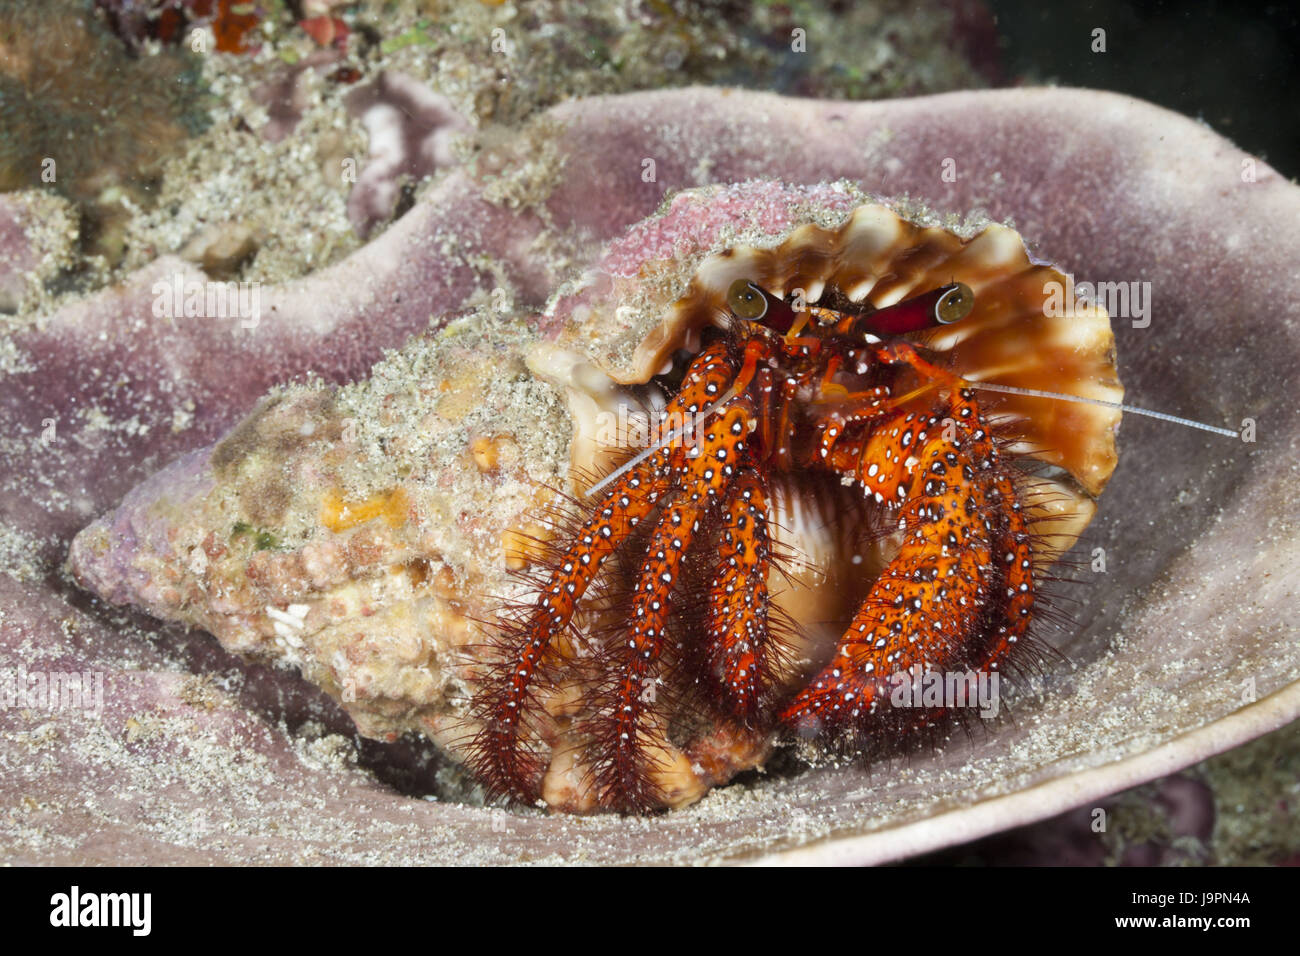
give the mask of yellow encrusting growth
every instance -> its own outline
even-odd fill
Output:
[[[320,514],[321,523],[335,533],[342,532],[377,518],[382,518],[391,528],[398,528],[406,522],[410,505],[406,492],[400,487],[390,491],[374,494],[359,502],[348,502],[336,491],[329,492],[323,499]]]

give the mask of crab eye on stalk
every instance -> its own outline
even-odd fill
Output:
[[[746,279],[737,279],[729,288],[727,296],[728,306],[735,316],[753,322],[762,319],[768,309],[767,297],[755,284]]]
[[[974,295],[970,287],[963,283],[957,282],[941,288],[939,297],[934,307],[934,318],[938,324],[953,324],[969,315],[974,305]]]
[[[796,315],[790,304],[766,291],[751,280],[742,278],[733,282],[728,290],[727,305],[732,314],[745,321],[757,323],[780,334],[787,334],[796,323]]]
[[[974,307],[975,299],[973,291],[964,283],[954,282],[871,313],[860,319],[859,327],[871,333],[889,335],[899,335],[957,322],[968,316]]]

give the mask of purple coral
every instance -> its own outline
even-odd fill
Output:
[[[359,235],[367,237],[378,224],[393,216],[403,184],[413,184],[457,162],[452,146],[456,137],[468,130],[469,125],[447,98],[431,91],[423,84],[399,73],[383,72],[374,81],[351,92],[347,100],[349,112],[365,126],[369,141],[369,155],[356,181],[348,200],[348,215]]]
[[[82,862],[98,853],[125,861],[293,861],[313,852],[338,860],[505,860],[580,852],[588,859],[720,860],[764,854],[774,843],[805,842],[800,859],[883,861],[1023,823],[1154,777],[1294,719],[1300,711],[1300,665],[1291,614],[1300,559],[1290,513],[1300,422],[1281,408],[1300,347],[1300,281],[1292,265],[1300,246],[1300,191],[1259,161],[1247,183],[1239,149],[1190,120],[1124,97],[1066,89],[973,93],[882,103],[828,103],[690,89],[583,101],[556,108],[567,165],[545,204],[552,226],[483,202],[469,176],[454,170],[397,224],[341,265],[293,286],[267,290],[268,321],[243,339],[202,320],[165,325],[149,318],[150,284],[176,264],[161,264],[12,338],[14,348],[39,371],[10,373],[0,384],[0,409],[11,428],[1,454],[7,553],[35,554],[43,571],[0,576],[5,662],[109,671],[110,703],[99,722],[58,715],[59,732],[78,741],[56,764],[27,761],[34,724],[10,710],[0,715],[6,791],[41,793],[45,805],[4,838],[11,859]],[[305,691],[296,681],[251,681],[246,695],[217,690],[180,765],[129,722],[154,713],[164,741],[185,709],[166,647],[124,633],[46,580],[74,531],[162,464],[221,433],[271,384],[311,369],[337,379],[361,374],[383,345],[397,345],[429,317],[452,312],[491,281],[471,254],[488,250],[528,302],[544,300],[559,269],[538,259],[530,240],[546,235],[610,237],[655,209],[667,189],[761,175],[811,184],[845,175],[874,193],[909,193],[947,211],[982,206],[1040,241],[1039,253],[1071,267],[1080,278],[1150,281],[1158,310],[1149,329],[1117,323],[1122,371],[1133,395],[1174,413],[1260,421],[1257,445],[1212,444],[1205,436],[1141,421],[1125,422],[1123,459],[1088,542],[1110,553],[1113,568],[1086,592],[1090,620],[1064,649],[1078,662],[1102,666],[1102,682],[1084,678],[1004,734],[935,755],[887,783],[844,768],[767,781],[761,800],[711,806],[661,821],[651,832],[600,822],[576,837],[554,819],[512,817],[509,833],[493,832],[493,813],[453,804],[414,803],[356,771],[305,763],[256,705]],[[212,805],[221,840],[141,819],[135,802],[107,796],[88,809],[84,791],[115,794],[123,781],[178,816]],[[252,763],[258,775],[223,774],[202,796],[149,782],[154,771]],[[270,806],[293,825],[273,837],[250,832],[246,819]],[[58,440],[41,445],[44,418],[60,422]],[[192,424],[173,430],[174,414],[189,402]],[[643,158],[657,158],[657,180],[642,181]],[[957,157],[955,181],[941,178],[943,159]],[[1238,685],[1251,678],[1257,701],[1243,702]]]

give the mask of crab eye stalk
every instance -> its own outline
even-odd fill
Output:
[[[974,292],[964,283],[954,282],[868,314],[856,322],[856,327],[871,333],[883,335],[900,335],[954,323],[967,317],[975,306]]]
[[[727,296],[727,305],[735,316],[750,321],[761,320],[768,310],[767,296],[754,283],[746,279],[737,279],[729,288]]]
[[[790,304],[766,291],[749,279],[737,279],[728,289],[727,306],[733,315],[745,321],[759,324],[780,334],[786,334],[794,327],[797,318]]]

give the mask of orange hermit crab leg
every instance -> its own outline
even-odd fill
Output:
[[[751,727],[756,727],[760,718],[759,704],[771,680],[771,648],[769,644],[767,579],[772,555],[767,522],[767,509],[760,477],[752,468],[740,471],[724,503],[718,569],[710,583],[707,659],[728,712]]]
[[[896,420],[883,423],[868,440],[871,456],[831,454],[834,466],[860,479],[864,462],[869,461],[866,477],[878,481],[876,495],[888,498],[886,490],[895,481],[897,499],[905,499],[899,521],[907,532],[898,554],[874,584],[842,640],[831,662],[782,713],[782,721],[823,731],[856,727],[861,716],[878,712],[892,676],[918,665],[923,669],[996,666],[1026,628],[1032,597],[1032,558],[1023,516],[1010,479],[997,471],[997,452],[981,421],[970,390],[957,386],[949,402],[960,433],[951,441],[933,432],[936,416],[923,420],[931,432],[915,431]],[[926,363],[908,346],[895,343],[878,350],[883,361],[906,362],[944,385],[954,377]],[[974,641],[973,653],[962,652]]]
[[[1031,539],[1027,520],[1010,478],[1000,473],[995,480],[995,487],[1003,502],[998,510],[1005,517],[1006,525],[998,545],[994,560],[1005,566],[1005,598],[1007,603],[1003,621],[999,622],[986,656],[989,671],[998,670],[1015,645],[1028,629],[1034,597],[1034,564],[1030,546]]]
[[[603,751],[595,762],[594,775],[603,802],[627,809],[641,809],[654,804],[647,757],[641,735],[648,703],[645,691],[661,653],[671,609],[671,594],[679,574],[681,562],[706,514],[717,505],[718,496],[729,486],[744,452],[752,409],[745,401],[732,404],[708,425],[695,455],[685,457],[680,467],[681,489],[667,505],[653,530],[633,601],[630,629],[622,674],[616,682],[610,706],[587,728]]]
[[[521,744],[527,709],[533,701],[530,688],[556,637],[569,625],[579,602],[604,562],[655,507],[670,485],[672,472],[683,456],[679,445],[669,445],[615,479],[598,506],[596,514],[581,526],[552,571],[535,604],[520,623],[505,629],[504,638],[515,642],[508,654],[509,669],[502,668],[503,678],[489,684],[476,700],[476,712],[484,724],[471,746],[471,764],[492,796],[507,795],[526,800],[535,797],[543,768],[537,758]],[[696,416],[717,399],[736,371],[721,344],[702,351],[690,365],[679,392],[662,412],[662,422],[688,429]]]
[[[925,467],[900,486],[908,499],[902,515],[908,532],[897,555],[875,583],[840,642],[833,660],[783,712],[782,721],[795,725],[812,718],[822,731],[843,727],[860,715],[877,712],[880,697],[889,695],[888,677],[919,663],[924,669],[950,663],[959,644],[975,630],[995,584],[990,573],[994,533],[987,520],[991,510],[986,488],[979,482],[963,482],[961,470],[979,467],[966,454],[936,436],[915,452]],[[957,489],[969,485],[957,495],[948,489],[950,481]],[[952,455],[957,463],[949,466],[946,455]]]
[[[913,413],[876,411],[861,418],[851,418],[844,429],[832,436],[828,427],[822,438],[823,461],[835,471],[850,475],[861,483],[866,493],[874,496],[877,503],[899,504],[907,495],[917,462],[917,450],[939,424],[938,416],[924,416]]]
[[[510,668],[480,700],[480,714],[485,724],[472,745],[472,765],[492,796],[507,795],[529,800],[535,793],[542,768],[530,752],[520,747],[527,707],[531,701],[530,687],[555,637],[567,627],[580,600],[604,561],[657,504],[669,484],[668,454],[664,452],[621,477],[601,503],[596,514],[580,527],[576,541],[565,553],[532,611],[512,635],[523,642],[510,657]]]

